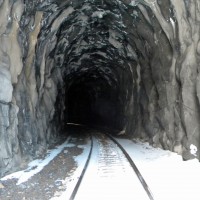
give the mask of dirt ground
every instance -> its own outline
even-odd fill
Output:
[[[13,179],[5,181],[0,181],[0,200],[48,200],[52,198],[55,194],[65,190],[62,180],[69,176],[72,171],[76,170],[76,164],[73,157],[78,155],[82,153],[82,149],[77,146],[85,143],[86,139],[85,135],[83,134],[78,137],[80,139],[71,141],[75,145],[72,147],[67,147],[56,157],[41,171],[35,175],[30,179],[26,182],[19,184],[21,185],[16,185],[18,179]]]

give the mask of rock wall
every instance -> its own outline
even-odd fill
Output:
[[[80,99],[86,104],[88,100],[91,104],[89,115],[94,113],[107,122],[111,116],[110,124],[115,128],[125,130],[127,134],[150,141],[154,145],[179,153],[186,159],[195,157],[199,158],[200,108],[200,81],[199,70],[200,48],[199,35],[200,19],[200,2],[193,0],[189,1],[185,0],[176,1],[168,0],[163,1],[159,0],[58,0],[49,1],[45,0],[0,0],[0,176],[23,166],[26,161],[39,156],[43,154],[51,143],[59,137],[60,130],[69,118],[69,112],[75,113],[75,110],[69,108],[74,99],[70,100],[69,95],[73,88],[80,88],[89,97]],[[110,112],[103,112],[100,106],[110,108]],[[88,117],[84,111],[82,119]]]

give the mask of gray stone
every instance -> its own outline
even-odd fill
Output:
[[[4,67],[1,67],[0,65],[0,101],[4,102],[6,103],[11,102],[12,98],[13,86],[12,88],[11,77],[9,70]]]
[[[133,1],[125,0],[97,0],[91,1],[85,0],[53,1],[43,0],[11,1],[3,0],[0,6],[0,147],[0,176],[20,167],[20,161],[27,161],[40,156],[44,153],[49,145],[54,143],[62,135],[60,130],[65,128],[66,122],[81,123],[94,126],[103,127],[115,133],[125,133],[132,137],[150,141],[155,146],[174,151],[182,155],[184,159],[199,158],[200,138],[200,84],[199,80],[200,46],[200,13],[198,4],[193,1],[176,1],[170,0],[162,1],[154,0]],[[193,144],[197,149],[194,156],[189,149]]]

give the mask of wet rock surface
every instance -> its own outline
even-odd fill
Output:
[[[154,145],[177,152],[187,159],[199,156],[200,127],[199,122],[200,81],[199,74],[200,46],[199,38],[200,6],[198,1],[146,0],[58,0],[46,1],[14,0],[10,1],[2,0],[0,4],[0,176],[20,168],[27,161],[40,156],[44,154],[49,145],[55,142],[60,135],[60,131],[66,123],[71,121],[80,123],[102,125],[125,132],[133,137],[138,137],[149,141]],[[190,151],[191,144],[197,148],[193,156]]]

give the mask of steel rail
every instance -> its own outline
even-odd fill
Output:
[[[76,186],[75,186],[73,191],[69,199],[70,200],[74,200],[75,197],[78,191],[80,185],[83,179],[85,173],[87,169],[89,162],[90,161],[93,148],[93,139],[91,134],[90,133],[91,144],[90,151],[87,159],[81,174],[79,178],[77,184],[76,182]]]
[[[119,147],[129,162],[131,166],[136,174],[142,185],[148,196],[150,200],[154,200],[154,198],[152,193],[149,187],[144,179],[142,175],[138,169],[136,165],[125,149],[123,147],[117,140],[107,133],[103,133],[106,135]]]

